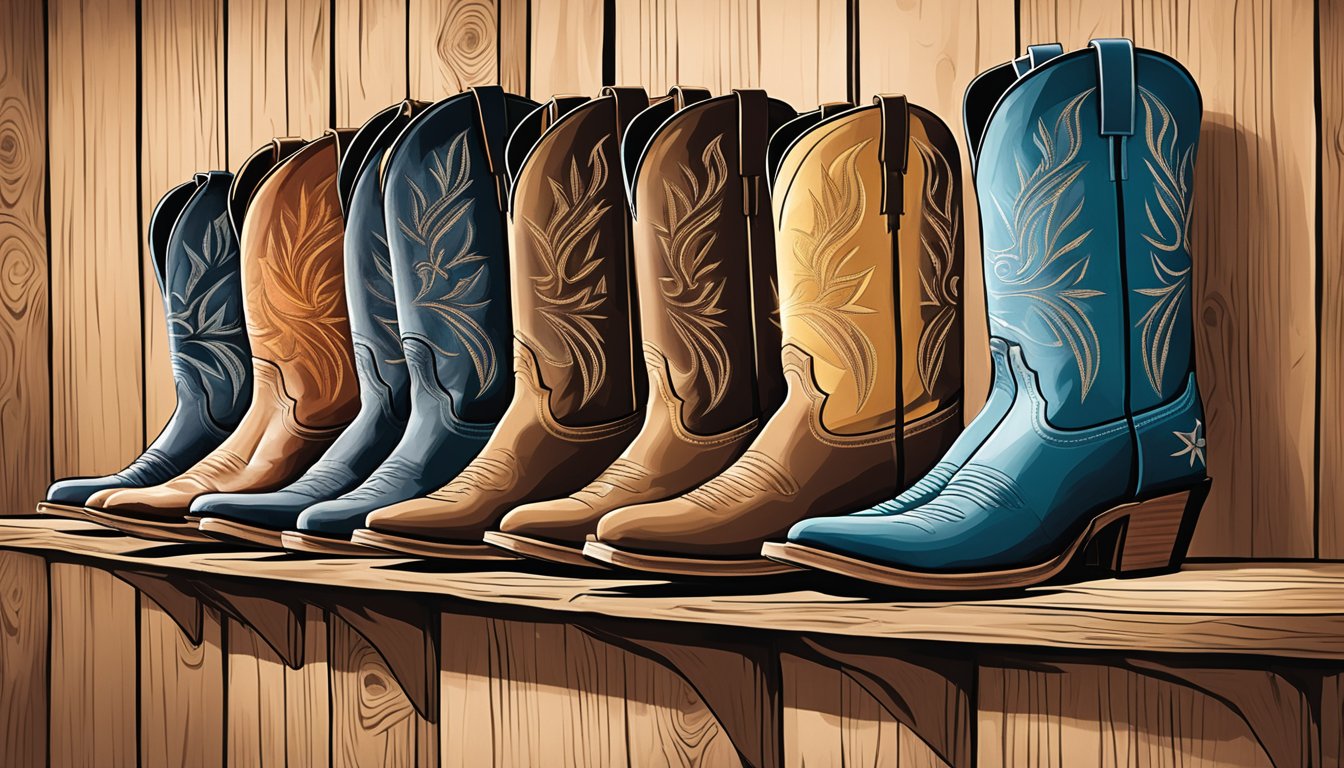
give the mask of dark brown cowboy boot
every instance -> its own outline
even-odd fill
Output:
[[[824,119],[797,138],[782,159],[772,188],[787,398],[745,453],[722,474],[679,498],[618,509],[604,517],[584,553],[611,565],[682,575],[758,575],[792,568],[760,557],[763,542],[782,537],[799,519],[863,508],[890,497],[933,465],[960,430],[961,359],[958,284],[962,255],[958,149],[949,130],[936,116],[897,97],[880,97],[877,105],[849,110]]]
[[[89,499],[87,512],[96,521],[133,534],[162,539],[190,541],[207,540],[187,518],[193,499],[213,492],[269,492],[293,482],[324,451],[356,413],[358,402],[342,272],[343,227],[336,185],[340,134],[330,132],[294,153],[263,180],[250,205],[239,242],[243,260],[244,306],[252,352],[254,387],[251,407],[230,437],[192,468],[169,482],[148,488],[102,492]]]
[[[777,352],[781,338],[776,323],[774,244],[766,179],[766,151],[771,132],[796,114],[787,105],[758,90],[743,90],[683,107],[669,119],[667,114],[693,91],[684,88],[634,121],[623,140],[644,150],[624,154],[626,176],[633,190],[635,260],[644,356],[650,387],[644,427],[625,451],[590,484],[567,497],[519,506],[502,519],[499,532],[487,533],[484,540],[517,553],[557,562],[598,566],[582,556],[582,547],[604,514],[620,507],[678,496],[720,473],[740,455],[783,398],[783,379]]]
[[[456,478],[428,496],[373,510],[352,541],[391,550],[429,556],[498,558],[506,554],[480,541],[505,513],[521,503],[572,493],[601,472],[627,445],[639,426],[645,389],[643,370],[636,362],[636,326],[631,267],[630,220],[619,172],[620,126],[648,102],[641,89],[609,89],[596,99],[558,97],[540,107],[515,130],[506,153],[514,183],[510,205],[515,388],[512,401],[484,449]]]

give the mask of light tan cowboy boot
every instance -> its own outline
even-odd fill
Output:
[[[481,540],[511,508],[530,501],[561,496],[582,487],[613,461],[638,430],[645,393],[643,370],[637,363],[629,214],[619,170],[619,130],[648,100],[640,89],[609,89],[599,98],[557,97],[539,108],[516,128],[506,152],[513,184],[510,203],[511,289],[514,331],[514,396],[495,431],[478,456],[443,487],[427,496],[374,510],[351,541],[390,550],[432,557],[513,557]]]
[[[293,482],[325,450],[356,413],[358,402],[342,272],[343,225],[336,185],[340,135],[331,131],[291,155],[262,181],[249,207],[240,239],[245,312],[252,355],[254,386],[251,406],[234,432],[214,451],[177,478],[157,486],[98,493],[89,500],[86,512],[96,521],[132,534],[161,539],[185,541],[208,540],[187,517],[193,500],[210,492],[269,492]]]
[[[772,131],[796,115],[790,107],[758,90],[743,90],[678,108],[698,92],[681,88],[639,116],[625,133],[625,174],[633,190],[635,265],[644,357],[650,388],[643,429],[625,451],[590,484],[570,496],[519,506],[502,519],[499,531],[485,534],[485,541],[520,554],[557,562],[600,567],[582,555],[583,545],[605,513],[632,504],[666,499],[688,491],[723,471],[739,456],[783,398],[784,389],[778,354],[780,339],[776,321],[774,242],[766,180],[766,150]]]
[[[846,111],[823,120],[796,139],[781,161],[773,190],[786,400],[741,458],[720,475],[677,499],[622,508],[605,516],[584,553],[609,564],[641,570],[688,575],[760,575],[791,569],[760,557],[762,542],[781,537],[800,519],[866,507],[897,492],[931,466],[960,431],[961,364],[959,286],[962,256],[960,167],[952,135],[938,118],[898,97],[881,97],[876,105]]]

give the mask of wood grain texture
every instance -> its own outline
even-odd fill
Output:
[[[0,556],[0,744],[7,763],[14,766],[43,766],[47,764],[48,748],[48,674],[49,603],[47,564],[43,558],[17,552],[2,552]]]
[[[622,83],[643,84],[655,94],[677,84],[703,86],[718,94],[727,93],[732,88],[754,88],[760,85],[761,74],[760,23],[758,4],[749,0],[642,0],[618,5],[616,19],[616,77]],[[835,42],[829,25],[824,31],[830,42]],[[843,28],[844,14],[836,20]]]
[[[1316,141],[1312,6],[1304,3],[1244,2],[1230,8],[1217,0],[1126,0],[1118,3],[1100,0],[1063,4],[1045,0],[1023,0],[1021,11],[1023,39],[1058,40],[1070,49],[1085,45],[1092,36],[1132,36],[1136,44],[1173,55],[1191,71],[1204,96],[1204,119],[1196,169],[1191,234],[1194,280],[1193,302],[1199,377],[1206,411],[1209,473],[1215,480],[1191,547],[1191,555],[1230,557],[1312,557],[1314,553],[1314,469],[1316,348],[1315,182]]]
[[[980,669],[978,755],[981,766],[1046,766],[1087,765],[1100,767],[1142,765],[1219,766],[1270,766],[1274,764],[1246,720],[1220,700],[1186,685],[1131,670],[1098,665],[1040,663],[1016,666],[985,665]],[[1281,700],[1264,702],[1266,707],[1279,707],[1279,719],[1300,724],[1305,713],[1298,702]]]
[[[627,739],[631,758],[638,757],[640,765],[662,767],[685,766],[742,766],[737,752],[724,730],[705,703],[683,679],[670,669],[644,657],[627,653],[625,657]]]
[[[1344,674],[1335,672],[1324,674],[1321,680],[1319,736],[1321,746],[1320,757],[1320,765],[1329,768],[1338,768],[1344,765]]]
[[[301,136],[314,139],[330,122],[331,99],[330,56],[330,2],[326,0],[284,0],[277,2],[230,2],[227,18],[226,72],[228,95],[227,114],[228,134],[227,158],[231,168],[244,161],[259,145],[277,136]]]
[[[759,5],[759,49],[760,65],[759,86],[773,96],[787,101],[800,112],[809,110],[824,102],[845,101],[848,97],[849,63],[847,59],[846,0],[770,0]]]
[[[51,308],[54,475],[101,474],[121,469],[144,448],[141,349],[139,192],[137,188],[136,83],[136,21],[134,0],[54,0],[49,3],[49,87],[51,259]]]
[[[530,94],[530,73],[528,36],[530,7],[528,0],[497,0],[499,29],[497,59],[500,85],[508,92],[526,96]]]
[[[499,60],[497,42],[499,14],[494,0],[409,0],[409,59],[410,97],[423,100],[436,101],[476,85],[491,84],[498,82]]]
[[[141,0],[141,149],[139,153],[141,178],[141,221],[147,226],[155,204],[165,191],[192,178],[194,173],[225,168],[224,115],[223,15],[222,0]],[[144,432],[146,443],[153,440],[175,409],[176,397],[167,340],[164,300],[155,279],[151,255],[147,246],[142,247],[144,398]]]
[[[233,620],[227,620],[227,681],[226,740],[228,761],[231,766],[286,766],[286,755],[285,667],[273,650],[246,627]]]
[[[50,393],[47,228],[46,208],[47,142],[47,79],[43,8],[42,4],[11,2],[0,7],[0,361],[0,440],[0,515],[30,513],[33,501],[42,498],[51,476],[51,406]]]
[[[50,765],[55,766],[133,766],[138,764],[136,627],[137,619],[137,596],[135,590],[106,571],[83,565],[54,563],[49,566],[51,629],[50,658]]]
[[[186,637],[172,617],[150,599],[141,594],[139,601],[140,766],[160,766],[222,766],[225,729],[224,712],[225,681],[222,648],[222,623],[215,611],[204,611],[201,642],[195,645]]]
[[[533,2],[530,11],[530,93],[535,100],[543,101],[554,94],[596,95],[602,85],[603,30],[604,0],[571,0],[565,3],[547,2]]]
[[[878,0],[859,0],[859,36],[858,81],[856,90],[860,103],[867,103],[875,93],[901,93],[940,116],[955,135],[962,160],[965,270],[962,292],[965,353],[963,417],[969,422],[978,413],[988,393],[991,375],[988,351],[988,323],[986,318],[978,207],[961,118],[962,102],[966,86],[980,72],[1015,56],[1014,0],[922,0],[910,3],[891,3]]]
[[[323,768],[331,764],[331,709],[328,621],[323,611],[309,605],[305,616],[303,666],[299,669],[284,668],[285,692],[285,718],[287,726],[286,757],[288,766],[302,765]]]
[[[1344,301],[1339,300],[1344,294],[1344,221],[1332,212],[1344,210],[1344,3],[1339,0],[1323,0],[1318,3],[1320,173],[1320,182],[1321,238],[1319,326],[1320,374],[1318,398],[1320,407],[1316,422],[1319,433],[1319,453],[1316,470],[1319,481],[1319,497],[1317,501],[1319,524],[1318,556],[1327,559],[1344,559]]]
[[[407,5],[405,0],[335,0],[333,17],[335,48],[335,118],[339,127],[357,127],[377,111],[407,97]]]
[[[339,618],[331,616],[328,621],[331,699],[331,762],[333,766],[431,766],[438,765],[439,740],[435,725],[420,717],[388,668],[384,659],[360,634]]]

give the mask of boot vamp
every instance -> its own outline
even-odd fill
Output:
[[[999,570],[1040,564],[1066,547],[1070,537],[1079,536],[1087,522],[1127,492],[1130,462],[1130,439],[1127,421],[1121,420],[1082,430],[1056,430],[1045,421],[1043,401],[1024,394],[1017,398],[1012,409],[966,465],[956,472],[936,499],[902,514],[879,517],[835,517],[802,521],[789,532],[789,541],[915,571]]]
[[[551,500],[524,504],[507,513],[500,521],[499,528],[502,532],[581,546],[588,534],[595,532],[598,522],[606,511],[595,508],[574,496]]]

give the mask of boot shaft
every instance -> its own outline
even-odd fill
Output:
[[[579,97],[557,97],[538,108],[514,131],[509,147],[512,185],[509,216],[514,336],[535,358],[537,376],[550,395],[551,416],[568,427],[600,424],[626,416],[641,407],[645,389],[643,368],[637,357],[638,315],[634,304],[629,211],[619,171],[620,131],[641,102],[648,103],[641,89],[621,89],[590,100]]]
[[[454,419],[480,423],[494,423],[509,400],[512,383],[509,364],[511,323],[508,294],[508,254],[503,211],[505,187],[504,144],[510,132],[536,104],[493,87],[480,87],[438,102],[415,117],[400,134],[384,161],[381,176],[399,330],[414,390],[433,389],[439,397],[451,398]]]
[[[848,110],[821,120],[794,140],[780,161],[774,189],[776,244],[783,343],[810,356],[816,383],[827,399],[820,419],[827,430],[844,435],[858,435],[892,428],[933,414],[959,402],[962,387],[960,277],[963,254],[959,155],[949,130],[935,115],[898,97],[879,97],[875,105]]]
[[[1111,40],[1009,72],[1007,64],[978,77],[966,94],[968,140],[978,145],[977,190],[981,204],[987,302],[992,334],[1019,345],[1039,379],[1052,425],[1081,428],[1128,416],[1172,400],[1183,391],[1193,367],[1188,229],[1193,168],[1201,110],[1198,90],[1177,62],[1155,52],[1134,49],[1128,40]]]
[[[338,160],[337,136],[330,132],[291,155],[262,181],[250,204],[242,232],[244,304],[253,357],[274,366],[284,393],[295,402],[294,418],[301,426],[318,429],[342,425],[350,420],[358,404],[343,276],[343,225],[336,183]]]
[[[244,319],[239,249],[229,217],[229,190],[234,176],[226,172],[198,174],[190,199],[182,209],[166,239],[163,263],[156,262],[156,272],[161,273],[169,335],[169,345],[180,408],[189,404],[182,401],[202,400],[203,411],[214,424],[226,430],[237,424],[250,403],[251,385],[250,349]],[[156,209],[151,226],[151,239],[157,238],[161,230],[158,220],[162,209]]]
[[[667,375],[683,422],[679,427],[700,436],[725,433],[775,411],[783,397],[783,379],[778,360],[779,336],[772,218],[766,174],[769,135],[796,115],[792,108],[758,90],[742,90],[717,98],[705,98],[697,89],[675,89],[666,101],[649,109],[627,133],[623,153],[634,213],[635,256],[643,340],[652,375]]]

